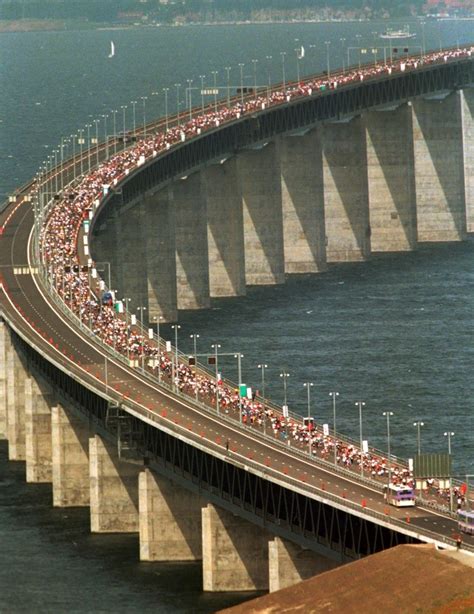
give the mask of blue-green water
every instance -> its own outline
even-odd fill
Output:
[[[445,451],[445,430],[454,431],[453,446],[456,474],[473,473],[473,321],[474,241],[461,244],[425,246],[415,253],[386,256],[367,263],[342,265],[322,275],[291,277],[285,286],[251,289],[245,298],[215,301],[211,311],[185,313],[181,319],[180,348],[190,352],[190,334],[199,333],[199,351],[208,351],[212,342],[221,343],[223,351],[242,351],[245,382],[259,387],[257,364],[268,363],[267,390],[276,401],[282,401],[281,370],[289,371],[288,403],[301,412],[306,412],[305,380],[314,382],[311,410],[318,420],[331,422],[330,389],[339,390],[338,428],[358,437],[355,400],[365,400],[364,433],[371,445],[385,448],[385,424],[381,411],[392,410],[392,449],[398,455],[409,456],[415,452],[414,419],[423,419],[422,450]],[[186,79],[193,79],[192,87],[214,84],[213,70],[217,70],[216,84],[227,85],[226,66],[230,66],[230,84],[240,86],[240,62],[245,85],[258,84],[281,80],[284,57],[286,78],[296,78],[296,47],[303,44],[307,50],[301,74],[327,68],[326,41],[330,41],[331,67],[341,66],[344,47],[364,45],[371,49],[375,31],[385,31],[387,23],[204,26],[107,31],[0,34],[0,198],[30,178],[61,139],[90,124],[90,135],[95,134],[94,118],[100,118],[100,135],[105,130],[100,114],[109,114],[108,129],[112,133],[112,109],[116,109],[117,130],[122,123],[121,105],[126,105],[126,126],[132,127],[134,106],[137,125],[143,121],[143,95],[147,119],[164,112],[164,87],[169,87],[169,111],[176,111],[176,83],[181,83],[180,110],[184,111]],[[0,447],[0,610],[10,612],[209,611],[237,601],[238,597],[204,596],[200,591],[200,566],[139,564],[137,536],[90,536],[87,510],[52,510],[50,487],[24,484],[24,465],[7,463],[5,446]],[[444,22],[428,21],[425,27],[426,46],[452,45],[472,38],[472,21]],[[410,29],[419,33],[411,47],[422,44],[421,26],[413,21]],[[224,374],[236,380],[235,364],[223,364]],[[113,38],[117,55],[110,61],[107,56]],[[200,95],[194,90],[193,101],[197,105]],[[352,62],[359,58],[352,50]]]

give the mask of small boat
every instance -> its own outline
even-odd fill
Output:
[[[113,41],[111,41],[110,46],[110,52],[108,56],[108,58],[110,58],[114,57],[115,53],[115,46]]]
[[[304,58],[305,56],[305,50],[303,46],[302,46],[298,49],[297,50],[297,58],[300,60]]]
[[[388,29],[383,33],[378,36],[382,39],[389,39],[393,40],[402,39],[412,39],[416,37],[416,33],[410,33],[409,27],[405,25],[405,28],[398,30]]]

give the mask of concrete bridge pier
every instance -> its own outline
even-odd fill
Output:
[[[176,271],[177,303],[178,309],[199,309],[210,308],[209,268],[207,234],[207,213],[205,193],[201,173],[194,173],[188,177],[178,180],[173,183],[172,189],[175,223]]]
[[[117,222],[117,247],[116,254],[120,262],[121,282],[118,287],[120,292],[116,299],[126,297],[132,299],[129,306],[131,311],[135,310],[137,306],[146,306],[148,301],[146,263],[146,235],[145,230],[146,224],[143,200],[127,206],[122,206]]]
[[[268,543],[271,537],[265,530],[209,503],[202,511],[202,543],[203,565],[203,590],[211,592],[264,590],[268,590]]]
[[[245,295],[245,265],[242,196],[236,156],[208,167],[203,172],[206,191],[207,207],[207,228],[209,259],[209,273],[210,293],[211,297],[225,297]]]
[[[318,555],[295,544],[279,537],[276,537],[269,542],[269,592],[273,592],[293,585],[308,578],[338,566],[336,562]]]
[[[150,469],[146,469],[139,474],[139,518],[140,560],[147,561],[194,561],[202,559],[201,521],[201,509],[204,505],[200,497],[181,488],[169,480],[154,473]]]
[[[90,498],[91,532],[102,533],[117,533],[138,532],[139,528],[138,513],[138,476],[143,466],[122,461],[118,457],[117,451],[110,444],[105,442],[99,435],[89,438],[90,484]]]
[[[52,407],[51,412],[52,471],[53,497],[53,507],[88,507],[90,503],[89,446],[89,430],[87,422],[75,415],[73,411],[60,404]]]
[[[285,268],[285,273],[314,273],[326,270],[326,249],[322,151],[320,131],[314,130],[306,134],[280,137],[278,145],[280,159]]]
[[[322,128],[323,144],[323,168],[327,246],[326,251],[328,262],[362,261],[369,256],[371,249],[368,195],[366,137],[364,123],[359,116],[351,119],[323,124]]]
[[[52,447],[51,408],[54,403],[54,395],[52,390],[42,378],[27,377],[25,381],[25,445],[26,467],[26,481],[32,483],[52,483]]]
[[[282,218],[280,166],[278,152],[275,143],[270,143],[258,149],[238,153],[238,166],[242,192],[245,256],[245,272],[247,285],[270,285],[284,283],[284,273],[283,222]]]
[[[22,358],[17,352],[12,343],[7,349],[7,436],[9,443],[9,460],[13,460],[22,461],[26,460],[25,429],[25,381],[29,376],[28,369]]]
[[[454,241],[464,240],[466,234],[466,224],[464,168],[461,111],[461,92],[453,92],[440,99],[441,95],[428,99],[417,99],[413,101],[413,127],[418,238],[419,242]]]
[[[377,110],[366,113],[364,117],[366,129],[367,153],[368,187],[371,236],[371,251],[376,252],[396,252],[414,250],[417,242],[415,180],[414,176],[413,137],[411,108],[405,104],[395,109],[391,108]]]
[[[7,327],[4,322],[0,321],[0,439],[7,439],[7,399],[8,377],[7,358],[11,344],[11,338]]]
[[[464,169],[465,191],[466,219],[467,232],[471,233],[474,232],[474,88],[465,88],[461,93],[461,103],[463,142]]]
[[[153,323],[154,318],[162,318],[163,322],[177,321],[176,267],[175,238],[174,213],[169,190],[166,188],[156,193],[146,196],[144,202],[144,240],[146,245],[145,256],[146,260],[148,305],[148,314],[150,323]]]

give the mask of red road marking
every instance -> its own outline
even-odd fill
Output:
[[[367,505],[366,499],[362,499],[361,504],[361,505],[364,509]]]

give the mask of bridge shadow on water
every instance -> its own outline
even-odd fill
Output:
[[[224,594],[202,593],[202,563],[145,563],[138,560],[138,534],[99,535],[90,533],[89,508],[52,508],[52,487],[47,484],[25,484],[25,463],[8,461],[8,445],[6,441],[0,441],[0,541],[1,545],[0,586],[2,597],[2,612],[115,612],[211,612],[249,599],[260,593]]]

